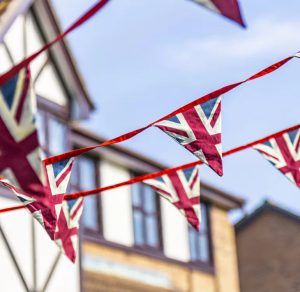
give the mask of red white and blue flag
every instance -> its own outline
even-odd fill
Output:
[[[46,167],[48,192],[53,196],[57,198],[56,203],[56,211],[58,215],[58,219],[54,239],[57,244],[65,255],[73,262],[75,263],[78,238],[79,222],[83,207],[83,198],[70,201],[63,201],[70,180],[74,159],[70,158],[56,163],[47,165]]]
[[[197,167],[194,167],[183,170],[179,170],[175,172],[153,179],[145,180],[142,182],[150,186],[156,191],[164,198],[168,200],[171,203],[185,216],[188,221],[195,229],[199,230],[200,228],[201,209],[200,208],[200,185],[199,172]]]
[[[16,75],[0,86],[0,133],[1,137],[0,150],[0,174],[5,177],[10,184],[22,192],[15,192],[33,215],[45,228],[51,238],[54,238],[54,233],[57,219],[57,215],[50,199],[46,194],[43,182],[44,174],[41,158],[41,150],[39,145],[36,125],[34,115],[34,110],[36,102],[35,97],[31,89],[29,68],[25,68]]]
[[[283,134],[278,137],[273,138],[263,143],[255,145],[253,148],[257,150],[270,162],[290,180],[294,183],[300,188],[300,128]]]
[[[175,115],[167,119],[154,124],[157,127],[176,140],[180,144],[192,153],[202,161],[207,164],[219,175],[223,175],[222,164],[221,124],[221,97],[216,98],[208,101],[181,113]]]
[[[79,221],[83,210],[84,199],[82,197],[77,199],[68,201],[64,201],[62,207],[62,211],[60,212],[60,216],[58,221],[57,228],[55,235],[55,240],[57,244],[61,249],[64,254],[74,263],[76,259],[76,252],[78,248]]]
[[[202,5],[212,11],[222,15],[236,22],[245,28],[245,24],[242,18],[239,6],[238,0],[191,0],[194,2],[198,4]]]

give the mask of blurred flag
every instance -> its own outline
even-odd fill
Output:
[[[208,101],[183,112],[173,116],[165,120],[159,122],[154,125],[176,140],[180,144],[192,153],[202,161],[207,164],[219,175],[223,175],[222,164],[221,129],[221,97],[216,98]]]
[[[242,18],[238,2],[238,0],[191,0],[194,2],[204,6],[209,9],[230,19],[236,22],[245,28],[245,24]]]
[[[257,150],[269,161],[279,170],[290,180],[294,183],[300,188],[300,129],[298,129],[285,133],[278,137],[272,138],[266,142],[259,144],[255,145],[253,148]]]
[[[64,201],[63,204],[62,210],[60,214],[57,226],[57,230],[55,234],[55,240],[57,244],[61,249],[64,254],[74,263],[76,259],[76,253],[78,245],[79,221],[83,210],[83,206],[84,198],[77,198],[79,199],[68,201]]]
[[[0,86],[0,133],[1,137],[0,150],[0,172],[7,180],[11,185],[22,191],[16,193],[21,201],[26,204],[26,206],[37,220],[44,226],[51,238],[54,238],[54,234],[57,218],[55,209],[52,203],[52,199],[46,195],[43,183],[44,173],[40,153],[41,155],[34,115],[34,111],[36,103],[35,97],[31,89],[29,68],[25,68],[6,82]]]
[[[183,170],[179,170],[175,172],[168,174],[162,176],[157,178],[143,181],[146,184],[152,187],[156,191],[164,198],[174,205],[184,215],[188,221],[195,229],[199,230],[200,228],[200,185],[199,172],[197,167],[187,169]]]

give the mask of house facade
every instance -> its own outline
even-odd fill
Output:
[[[39,224],[33,221],[30,214],[23,210],[7,213],[0,215],[0,250],[1,254],[0,269],[1,291],[166,291],[239,292],[236,246],[234,228],[228,219],[228,212],[243,205],[242,200],[203,183],[201,186],[202,204],[201,230],[199,234],[189,227],[184,217],[168,202],[160,198],[146,185],[136,184],[105,192],[100,195],[86,197],[80,232],[79,255],[75,266],[60,253]],[[101,143],[104,139],[78,126],[78,122],[89,117],[93,104],[82,82],[67,45],[64,41],[44,53],[31,64],[32,80],[38,100],[38,113],[37,118],[40,142],[46,156],[61,153],[70,149]],[[0,75],[53,38],[60,32],[54,12],[49,1],[10,0],[0,12],[0,57]],[[167,167],[122,147],[113,145],[93,151],[77,159],[71,178],[70,192],[84,190],[128,180],[132,177],[166,168]],[[4,207],[19,204],[12,195],[1,189],[0,206]]]
[[[284,291],[295,292],[300,291],[300,280],[299,276],[300,264],[300,253],[299,249],[300,239],[300,217],[267,201],[263,205],[258,208],[251,214],[247,216],[237,223],[236,228],[237,245],[241,292],[263,292],[267,291],[278,292]]]

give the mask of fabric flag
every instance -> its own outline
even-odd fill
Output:
[[[71,174],[74,158],[70,158],[56,163],[50,164],[45,166],[46,170],[46,177],[47,179],[45,185],[46,193],[53,203],[56,211],[57,216],[58,218],[62,207],[62,203],[70,180]]]
[[[253,148],[257,150],[290,180],[294,183],[300,188],[300,129],[297,129],[283,134],[278,137],[273,138],[263,143],[255,145]]]
[[[238,2],[237,0],[191,0],[194,2],[204,6],[212,11],[222,15],[236,22],[245,28],[245,24],[242,18]]]
[[[34,106],[36,103],[34,94],[32,92],[30,84],[30,73],[29,68],[25,68],[16,75],[0,86],[0,132],[1,136],[0,151],[0,174],[6,178],[10,184],[23,192],[22,196],[15,192],[21,201],[25,203],[27,207],[33,215],[45,228],[51,238],[54,238],[54,234],[57,218],[56,213],[49,198],[45,194],[45,189],[42,181],[44,175],[41,157],[41,151],[38,140],[37,130],[34,117]]]
[[[63,161],[52,164],[46,166],[48,191],[53,196],[55,195],[58,199],[56,203],[56,210],[59,215],[55,235],[55,241],[65,255],[73,262],[75,262],[77,245],[78,240],[79,222],[83,207],[83,198],[70,201],[63,201],[70,180],[74,159],[70,158]]]
[[[216,98],[208,101],[181,113],[175,115],[165,120],[159,122],[154,125],[176,140],[180,144],[192,153],[202,161],[210,166],[215,172],[221,176],[223,175],[222,164],[221,126],[221,97]]]
[[[63,204],[62,211],[60,212],[60,216],[58,221],[57,230],[55,234],[55,240],[57,244],[61,249],[64,254],[74,263],[76,259],[76,252],[78,244],[79,222],[83,209],[83,203],[84,201],[82,197],[75,200],[68,201],[64,201]]]
[[[156,191],[164,198],[170,202],[186,217],[188,221],[195,229],[200,230],[200,220],[201,216],[200,205],[200,187],[199,172],[197,167],[194,167],[183,170],[179,170],[175,172],[168,174],[162,176],[154,179],[145,180],[142,182],[150,186]]]

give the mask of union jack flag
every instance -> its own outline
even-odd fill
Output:
[[[255,145],[253,148],[257,150],[269,161],[279,170],[290,180],[294,183],[300,188],[300,128],[292,131],[285,133],[279,137],[273,138],[263,143]]]
[[[196,3],[204,6],[212,11],[222,15],[236,22],[244,27],[245,27],[244,21],[243,21],[240,10],[239,5],[237,0],[191,0]]]
[[[72,167],[73,167],[74,158],[70,158],[53,164],[46,165],[48,184],[48,189],[52,196],[57,197],[56,203],[56,210],[58,215],[58,219],[54,238],[56,243],[67,257],[73,262],[75,262],[76,256],[76,248],[78,240],[79,221],[83,207],[83,198],[70,201],[63,201],[71,176]]]
[[[32,92],[30,84],[30,73],[29,68],[25,68],[5,83],[0,86],[0,132],[1,136],[0,151],[0,174],[6,178],[11,184],[24,192],[22,197],[18,196],[23,202],[26,202],[26,206],[37,220],[44,226],[51,238],[54,238],[54,233],[57,219],[56,214],[51,201],[45,193],[45,189],[42,181],[44,176],[42,161],[40,157],[41,153],[34,116],[35,95]],[[29,196],[24,194],[30,194]]]
[[[197,167],[194,167],[183,170],[179,170],[175,172],[168,174],[162,176],[157,178],[144,181],[142,182],[152,187],[156,191],[164,198],[166,199],[176,207],[186,217],[188,221],[195,229],[199,230],[200,228],[201,209],[200,208],[200,187],[199,172]]]
[[[54,239],[56,243],[71,261],[75,263],[76,255],[76,248],[78,235],[79,221],[82,212],[83,204],[83,198],[70,201],[62,201],[67,190],[71,175],[74,159],[70,158],[50,165],[46,165],[47,179],[48,183],[47,184],[49,192],[54,196],[58,198],[56,201],[56,210],[58,218]]]
[[[154,125],[176,140],[180,144],[209,166],[220,175],[223,175],[222,164],[221,129],[221,97],[216,98],[208,101],[183,112],[173,116],[165,120],[159,122]]]
[[[69,201],[64,201],[62,206],[62,210],[60,214],[55,235],[55,240],[57,244],[61,249],[66,256],[74,263],[76,259],[76,253],[78,241],[79,226],[79,222],[83,209],[84,198],[78,198],[78,199]]]

